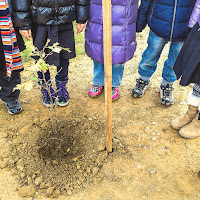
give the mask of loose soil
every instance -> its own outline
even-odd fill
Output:
[[[161,80],[162,68],[164,61],[167,57],[169,45],[166,46],[159,62],[157,71],[152,77],[150,87],[142,98],[136,99],[131,96],[131,90],[138,76],[137,69],[142,53],[146,47],[146,42],[148,35],[148,28],[143,33],[138,35],[138,47],[133,59],[126,63],[123,80],[120,90],[120,99],[112,104],[113,126],[113,153],[108,154],[105,150],[105,112],[104,94],[94,100],[87,95],[92,78],[93,70],[92,62],[85,54],[72,60],[70,65],[68,89],[71,97],[68,107],[55,107],[56,119],[54,116],[54,112],[43,106],[41,102],[40,88],[37,84],[30,92],[22,90],[20,98],[24,111],[15,117],[8,114],[4,104],[0,101],[0,169],[0,200],[21,200],[25,199],[36,200],[50,199],[83,200],[123,200],[142,199],[159,200],[163,199],[176,200],[200,200],[200,178],[198,174],[200,167],[200,138],[189,140],[184,139],[179,136],[177,131],[172,129],[170,122],[176,115],[183,114],[187,109],[187,95],[193,86],[182,87],[175,83],[175,104],[167,108],[161,105],[159,97],[159,88]],[[23,81],[27,80],[28,70],[27,68],[21,77]],[[25,63],[25,67],[31,63]]]

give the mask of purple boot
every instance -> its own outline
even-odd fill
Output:
[[[57,87],[57,91],[58,97],[56,101],[56,105],[61,106],[67,106],[69,102],[70,99],[69,94],[66,88],[66,84],[58,83],[56,85]]]
[[[56,92],[54,90],[51,85],[47,86],[49,87],[48,91],[47,89],[43,84],[41,88],[42,97],[42,101],[43,105],[48,107],[52,106],[55,102],[55,100],[57,96]],[[49,93],[50,91],[50,95]]]

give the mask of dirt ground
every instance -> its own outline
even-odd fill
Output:
[[[187,111],[187,94],[193,86],[183,88],[176,83],[174,92],[175,104],[167,108],[160,104],[159,91],[163,63],[167,56],[169,45],[165,48],[158,65],[158,70],[152,77],[150,87],[142,98],[136,99],[131,96],[131,90],[138,76],[137,69],[142,53],[146,47],[146,42],[148,35],[148,28],[142,33],[138,35],[138,47],[133,59],[126,64],[123,80],[120,90],[120,99],[113,103],[113,153],[108,155],[103,149],[105,142],[105,130],[104,95],[92,100],[87,93],[92,79],[93,69],[91,60],[84,55],[72,60],[70,65],[68,89],[71,97],[70,104],[65,108],[56,107],[56,116],[58,127],[55,127],[54,113],[41,104],[40,87],[36,84],[30,92],[22,90],[20,98],[24,111],[15,117],[8,114],[3,102],[0,103],[0,200],[46,200],[50,199],[67,200],[138,200],[142,199],[157,200],[200,200],[200,178],[198,174],[200,167],[200,138],[189,140],[181,138],[176,131],[171,128],[170,121],[176,116]],[[29,71],[26,69],[22,76],[24,81]],[[26,66],[31,64],[26,62]]]

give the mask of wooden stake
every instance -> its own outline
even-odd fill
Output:
[[[112,25],[111,6],[111,0],[102,0],[103,16],[103,30],[104,50],[104,61],[105,81],[105,101],[106,121],[106,148],[109,154],[112,152],[112,30],[111,32]]]

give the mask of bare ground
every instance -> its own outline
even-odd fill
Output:
[[[40,99],[40,88],[36,84],[30,92],[22,90],[20,98],[23,105],[24,111],[16,116],[10,116],[7,112],[3,102],[0,102],[0,137],[0,200],[18,200],[29,199],[41,200],[45,199],[96,200],[122,200],[143,199],[158,200],[162,199],[171,200],[200,200],[200,178],[198,174],[200,167],[199,155],[200,151],[200,138],[189,140],[181,138],[176,131],[171,128],[170,121],[176,116],[187,111],[187,93],[191,90],[191,86],[185,88],[180,86],[176,82],[174,94],[176,99],[174,106],[166,108],[160,104],[159,95],[159,88],[161,80],[161,69],[166,58],[169,46],[167,45],[159,62],[157,71],[151,80],[151,84],[143,98],[136,99],[131,96],[131,91],[137,77],[137,69],[142,53],[146,47],[146,40],[149,35],[147,30],[138,36],[138,47],[133,59],[126,64],[123,81],[120,90],[120,99],[113,103],[113,153],[108,155],[103,149],[105,142],[104,94],[97,99],[92,99],[87,95],[92,77],[93,69],[91,60],[86,56],[80,56],[71,61],[68,88],[71,99],[70,104],[64,108],[56,107],[56,116],[58,123],[57,134],[54,122],[52,112],[43,106]],[[23,80],[26,80],[26,75],[30,72],[26,70],[23,74]]]

